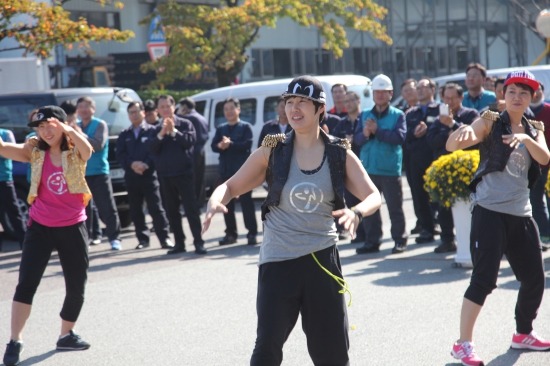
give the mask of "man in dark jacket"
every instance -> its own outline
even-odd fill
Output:
[[[267,121],[263,126],[259,137],[257,146],[260,147],[265,136],[269,134],[277,134],[281,133],[285,134],[291,131],[292,129],[288,122],[288,119],[285,112],[285,105],[284,98],[280,97],[278,101],[277,108],[277,118],[272,120]]]
[[[164,205],[167,212],[169,222],[174,234],[175,247],[167,252],[170,254],[185,252],[185,235],[183,229],[180,208],[182,202],[194,240],[195,254],[206,254],[201,233],[202,228],[199,211],[194,190],[188,188],[193,186],[194,181],[193,174],[193,152],[196,139],[195,129],[190,121],[175,115],[175,101],[171,95],[163,95],[158,98],[157,106],[162,122],[155,129],[151,144],[151,149],[155,166],[159,177],[161,193]]]
[[[138,242],[136,249],[142,249],[150,246],[149,231],[146,224],[143,209],[144,199],[147,204],[147,209],[153,220],[154,229],[162,248],[172,248],[173,244],[169,239],[168,222],[161,201],[159,185],[150,152],[150,139],[157,137],[150,133],[156,129],[145,121],[144,105],[140,102],[131,102],[127,108],[131,126],[125,130],[121,132],[117,140],[116,151],[116,157],[125,172],[125,179],[128,195],[131,216]]]
[[[247,159],[251,151],[253,136],[251,125],[248,123],[240,120],[240,102],[234,98],[228,98],[224,103],[224,116],[228,122],[219,126],[213,139],[211,145],[213,151],[220,154],[219,161],[219,173],[221,181],[225,181],[235,174]],[[257,244],[257,224],[254,203],[252,199],[252,191],[242,195],[238,199],[241,204],[245,226],[248,231],[247,238],[249,246]],[[238,235],[235,214],[235,198],[226,205],[228,212],[224,214],[224,218],[226,226],[225,237],[219,241],[219,245],[226,245],[235,243]]]
[[[405,164],[406,176],[410,186],[413,203],[414,211],[421,229],[419,236],[414,240],[418,243],[426,243],[434,241],[435,224],[432,207],[431,207],[428,194],[424,189],[424,181],[423,177],[427,168],[429,167],[433,160],[433,153],[431,148],[426,141],[426,135],[429,128],[435,121],[439,114],[439,103],[434,101],[435,85],[432,79],[424,78],[417,82],[417,92],[419,101],[418,105],[411,108],[407,111],[406,116],[407,133],[404,146],[406,155]]]
[[[429,128],[425,139],[432,149],[434,156],[434,160],[448,153],[445,147],[448,137],[451,133],[463,124],[471,124],[479,115],[478,111],[471,108],[462,107],[463,93],[463,89],[460,85],[453,83],[449,83],[444,86],[443,93],[443,106],[448,106],[440,109],[440,114]],[[438,222],[441,228],[441,232],[440,236],[441,242],[439,246],[434,249],[435,253],[440,253],[455,252],[457,249],[454,232],[454,223],[451,209],[438,204]]]
[[[195,110],[196,104],[192,98],[186,97],[179,101],[178,115],[192,122],[196,133],[196,140],[193,153],[194,161],[194,187],[199,207],[203,206],[205,199],[204,174],[205,170],[205,146],[209,136],[208,123],[204,117]]]

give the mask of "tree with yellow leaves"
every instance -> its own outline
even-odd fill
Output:
[[[7,38],[13,38],[19,45],[8,48],[0,48],[0,52],[17,49],[25,49],[27,53],[33,53],[38,57],[45,58],[49,57],[54,47],[60,44],[70,49],[75,44],[81,47],[87,47],[89,41],[116,41],[123,42],[134,36],[133,31],[123,31],[90,25],[82,18],[76,21],[70,20],[70,13],[62,8],[62,4],[67,1],[53,1],[53,5],[45,2],[37,2],[30,0],[1,0],[0,5],[0,42]],[[120,7],[123,4],[118,2],[113,5]]]
[[[174,0],[170,0],[157,7],[167,40],[171,48],[169,55],[143,65],[142,71],[163,71],[157,73],[156,84],[169,84],[178,79],[183,79],[208,70],[216,71],[219,86],[228,85],[239,74],[247,60],[246,49],[255,41],[262,26],[275,27],[278,19],[288,17],[301,26],[317,28],[324,41],[323,48],[332,52],[337,57],[341,57],[345,48],[349,47],[345,27],[368,32],[375,38],[389,44],[393,43],[381,22],[387,13],[387,9],[370,0],[224,0],[215,5],[198,5],[178,3]],[[142,22],[147,23],[156,14],[152,14]]]

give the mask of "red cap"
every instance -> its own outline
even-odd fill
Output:
[[[521,84],[527,85],[533,89],[534,91],[538,90],[540,85],[538,81],[537,81],[532,73],[526,70],[518,70],[509,73],[506,78],[504,84],[505,86],[516,83]]]

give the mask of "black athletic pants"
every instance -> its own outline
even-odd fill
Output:
[[[300,313],[302,317],[302,329],[306,335],[308,350],[314,365],[341,366],[349,365],[348,351],[349,347],[347,312],[344,295],[340,293],[341,287],[338,283],[321,269],[310,254],[296,259],[262,264],[259,269],[257,301],[257,310],[258,320],[256,345],[250,362],[250,366],[267,366],[280,365],[283,358],[283,346],[296,322]],[[342,277],[339,255],[335,245],[315,253],[318,260],[325,268],[335,275]]]
[[[545,275],[538,229],[532,217],[521,217],[493,211],[476,205],[473,212],[470,239],[470,247],[473,265],[473,270],[470,284],[464,297],[479,305],[483,305],[486,298],[496,287],[497,278],[502,257],[505,255],[520,285],[515,311],[516,331],[523,334],[529,334],[532,330],[532,323],[536,316],[543,297],[545,285]]]
[[[71,322],[76,322],[83,305],[85,288],[89,263],[88,258],[88,241],[87,228],[85,222],[65,227],[47,227],[33,221],[26,232],[19,272],[19,280],[13,300],[21,303],[32,304],[34,295],[41,280],[53,250],[57,250],[65,281],[66,295],[60,315],[62,319]]]

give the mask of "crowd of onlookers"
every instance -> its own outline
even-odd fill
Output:
[[[423,174],[434,160],[446,153],[445,143],[449,134],[464,124],[471,124],[485,109],[500,112],[504,109],[503,78],[488,77],[484,66],[474,62],[466,68],[465,89],[457,83],[448,83],[438,87],[431,78],[406,79],[400,86],[401,103],[395,107],[391,105],[395,90],[391,78],[382,74],[373,78],[372,83],[374,107],[362,111],[360,96],[342,84],[333,85],[331,91],[334,104],[320,125],[324,132],[350,140],[353,151],[360,159],[379,190],[384,195],[391,222],[391,235],[394,242],[392,253],[400,253],[406,250],[410,235],[414,234],[416,243],[431,243],[439,234],[440,244],[434,249],[437,254],[457,251],[451,210],[431,202],[424,188]],[[146,225],[144,203],[153,222],[153,230],[163,248],[170,254],[185,252],[185,236],[182,224],[182,207],[189,224],[196,254],[206,254],[201,233],[200,209],[205,200],[204,193],[205,146],[208,142],[208,122],[195,109],[195,102],[190,98],[184,98],[177,102],[168,94],[156,99],[129,103],[127,111],[131,125],[120,134],[116,142],[116,158],[124,170],[131,216],[138,242],[136,249],[149,247],[151,230]],[[121,250],[120,225],[110,180],[108,159],[109,143],[107,123],[95,117],[95,101],[89,97],[81,97],[76,103],[66,102],[61,106],[67,114],[67,122],[86,136],[95,150],[86,167],[86,179],[94,198],[87,207],[87,226],[91,245],[99,245],[104,235],[113,250]],[[218,127],[210,144],[213,151],[219,154],[219,179],[224,182],[242,166],[254,146],[259,146],[267,134],[288,133],[292,129],[285,114],[283,98],[278,101],[276,118],[265,122],[258,141],[254,141],[251,125],[240,119],[240,103],[236,98],[225,100],[223,110],[226,122]],[[0,158],[0,210],[9,217],[16,238],[22,245],[25,227],[22,216],[18,209],[11,171],[11,160]],[[353,242],[364,244],[355,250],[360,254],[379,251],[382,238],[382,225],[380,211],[364,219]],[[544,188],[548,171],[548,165],[531,193],[533,212],[543,242],[550,242],[550,224]],[[250,192],[239,197],[249,245],[258,244],[258,226],[255,206]],[[527,113],[531,118],[542,121],[547,127],[545,131],[547,142],[550,137],[550,104],[544,103],[544,87],[541,83]],[[416,222],[410,233],[406,229],[403,207],[402,176],[403,170],[410,186]],[[238,235],[234,200],[227,205],[225,236],[219,241],[219,245],[236,244]],[[15,141],[10,130],[0,130],[3,141]],[[346,203],[352,208],[357,199],[348,192]],[[338,226],[340,240],[348,240],[348,234]],[[106,228],[101,230],[100,219]]]

